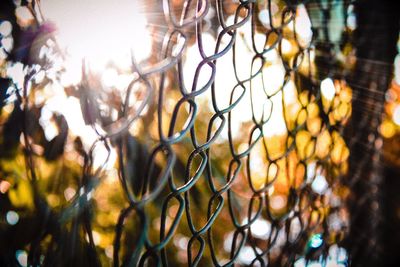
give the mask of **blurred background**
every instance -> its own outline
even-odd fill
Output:
[[[399,154],[400,150],[400,104],[399,11],[391,1],[312,0],[308,1],[285,0],[215,0],[123,0],[117,1],[95,0],[1,0],[0,9],[0,266],[398,266],[400,259],[396,249],[400,244]]]

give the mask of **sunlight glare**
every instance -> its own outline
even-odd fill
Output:
[[[295,24],[297,35],[299,41],[302,46],[308,46],[312,39],[313,34],[312,30],[312,26],[309,15],[308,15],[306,7],[302,4],[301,4],[297,7],[296,14],[296,20]]]
[[[333,82],[332,79],[328,78],[325,78],[321,83],[321,92],[324,97],[329,101],[332,101],[335,95],[335,87]]]
[[[0,193],[4,194],[8,191],[11,186],[11,184],[7,181],[0,181]]]
[[[10,210],[12,211],[8,211],[6,215],[6,219],[8,224],[12,225],[16,225],[17,224],[19,220],[19,216],[17,212]]]
[[[393,121],[396,125],[400,126],[400,105],[396,105],[395,109],[394,107],[393,115],[392,118],[393,116]]]
[[[322,175],[317,175],[314,180],[311,186],[313,191],[321,195],[324,194],[325,190],[329,187],[329,185],[326,180],[326,178]]]
[[[69,1],[57,0],[43,0],[41,4],[43,12],[46,18],[56,24],[57,28],[57,38],[62,48],[66,48],[69,56],[79,61],[84,58],[93,70],[102,70],[110,61],[122,69],[129,69],[131,65],[131,52],[132,50],[137,61],[141,61],[145,59],[150,55],[151,49],[151,38],[146,28],[147,20],[144,15],[143,8],[139,8],[138,1],[122,0],[117,2],[90,0],[73,0]]]
[[[74,188],[70,187],[69,187],[65,189],[64,192],[64,196],[67,201],[70,201],[76,194],[76,190]]]
[[[17,250],[16,253],[16,258],[19,264],[24,267],[27,266],[28,266],[28,255],[26,251],[22,250]]]
[[[24,70],[24,66],[22,63],[16,62],[18,63],[8,63],[8,64],[6,71],[6,76],[13,80],[14,84],[19,88],[22,88],[23,86],[25,73]]]
[[[269,221],[262,219],[257,219],[251,224],[250,228],[252,232],[252,235],[256,237],[261,238],[265,237],[269,235],[271,230],[271,225]]]
[[[270,207],[274,210],[278,210],[282,209],[286,206],[287,202],[287,200],[285,196],[281,195],[275,195],[270,198]]]
[[[5,36],[7,36],[11,34],[12,30],[12,24],[8,21],[4,21],[0,23],[0,35]]]
[[[239,262],[240,262],[246,265],[250,265],[252,261],[252,259],[256,257],[256,255],[252,247],[248,246],[244,246],[240,251],[238,257]]]
[[[61,85],[65,87],[78,84],[81,81],[82,77],[81,64],[81,60],[78,58],[67,58],[63,63],[64,66],[66,70],[66,72],[62,73],[60,79],[60,81]]]

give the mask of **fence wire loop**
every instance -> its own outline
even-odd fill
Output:
[[[332,6],[324,9],[313,1],[197,0],[159,0],[155,5],[161,6],[160,31],[155,33],[152,57],[138,62],[139,51],[132,51],[131,79],[127,88],[115,96],[103,88],[94,90],[92,81],[94,77],[84,61],[82,65],[82,81],[75,89],[85,124],[94,128],[97,138],[87,151],[78,137],[74,142],[74,148],[83,159],[82,171],[78,183],[77,195],[59,212],[48,216],[58,218],[57,229],[67,228],[70,234],[78,237],[81,226],[90,252],[88,256],[91,267],[101,265],[104,249],[98,249],[93,229],[97,227],[95,210],[103,208],[94,199],[94,193],[103,194],[96,188],[106,180],[108,164],[115,154],[115,175],[124,202],[114,223],[111,259],[113,266],[252,266],[292,266],[298,259],[318,260],[321,255],[326,257],[329,247],[341,243],[339,236],[346,232],[346,221],[342,203],[333,206],[334,201],[340,202],[342,185],[338,179],[346,169],[346,147],[340,133],[352,107],[343,115],[339,93],[345,86],[340,82],[341,74],[333,67],[325,77],[316,62],[320,51],[316,51],[321,38],[329,43],[329,60],[335,59],[327,30],[323,37],[316,35],[317,27],[309,12],[321,12],[324,23],[317,22],[326,30]],[[24,128],[25,159],[31,182],[35,183],[36,177],[32,141]],[[30,248],[29,265],[40,265],[37,254],[44,245],[44,238],[53,230],[48,230]],[[25,77],[23,95],[19,95],[25,116],[30,111],[29,84],[35,73]],[[47,245],[48,254],[64,255],[53,238]],[[331,98],[321,94],[322,79],[329,78],[329,90],[334,90]],[[97,149],[105,149],[105,157],[101,163],[96,163]],[[50,266],[58,262],[45,255],[44,263]],[[193,63],[191,53],[197,54],[197,61]],[[117,105],[111,104],[113,97],[119,100]]]

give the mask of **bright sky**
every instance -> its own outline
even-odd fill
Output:
[[[151,38],[146,28],[147,21],[144,14],[143,1],[133,0],[120,0],[116,1],[94,0],[42,0],[41,4],[44,15],[47,19],[55,22],[58,29],[58,39],[62,47],[67,47],[69,52],[72,57],[80,59],[84,56],[90,63],[92,68],[97,69],[102,69],[109,59],[117,63],[120,68],[129,68],[131,60],[130,53],[133,48],[137,60],[143,60],[148,56],[151,50]]]

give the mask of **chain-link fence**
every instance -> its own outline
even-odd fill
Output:
[[[10,2],[9,6],[18,9],[0,25],[2,40],[15,39],[13,44],[2,41],[3,58],[0,168],[1,212],[5,219],[1,223],[2,265],[87,266],[113,265],[117,266],[305,266],[312,263],[327,266],[347,266],[350,262],[342,243],[349,231],[350,223],[346,200],[357,179],[347,179],[349,151],[342,134],[352,112],[352,91],[345,79],[354,67],[355,56],[352,44],[353,31],[356,26],[352,3],[344,1],[291,1],[155,0],[135,3],[141,8],[135,25],[128,25],[140,34],[131,37],[138,44],[150,39],[149,47],[131,50],[127,69],[108,61],[103,71],[96,71],[93,59],[86,57],[76,65],[69,66],[71,54],[63,48],[53,25],[46,20],[45,1]],[[109,38],[106,29],[100,29],[103,43]],[[80,76],[78,83],[68,79],[74,74]],[[140,17],[147,22],[146,26],[139,29]],[[85,42],[76,35],[75,43]],[[17,29],[24,34],[18,40]],[[19,28],[25,21],[29,26]]]

